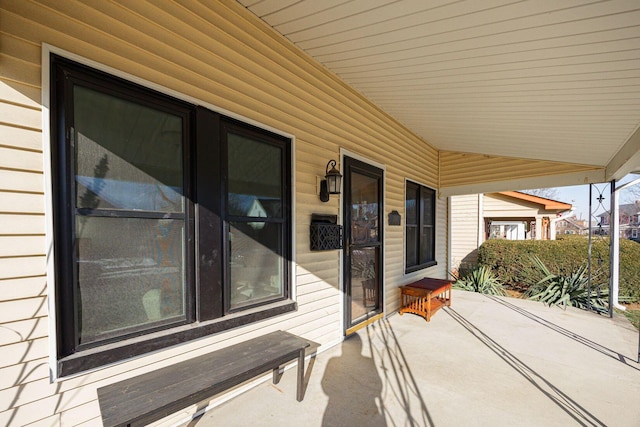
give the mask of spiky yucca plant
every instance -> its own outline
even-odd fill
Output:
[[[453,286],[456,288],[479,293],[493,295],[499,295],[504,296],[506,293],[504,286],[488,267],[484,266],[478,266],[466,271],[460,272],[454,275],[456,281]]]
[[[538,257],[534,256],[532,260],[541,278],[534,284],[529,289],[524,296],[531,300],[535,300],[540,301],[550,306],[555,305],[563,307],[570,306],[586,309],[590,308],[602,313],[607,313],[607,303],[604,298],[608,296],[608,291],[604,292],[600,290],[601,285],[593,285],[591,290],[588,289],[588,278],[587,265],[582,265],[569,274],[565,275],[552,273],[542,261]]]

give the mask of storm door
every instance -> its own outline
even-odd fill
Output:
[[[362,323],[382,312],[382,291],[383,199],[382,195],[383,183],[383,170],[353,158],[344,157],[344,174],[343,219],[345,240],[343,285],[345,302],[345,335],[351,333]]]

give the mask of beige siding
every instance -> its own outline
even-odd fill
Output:
[[[540,205],[524,201],[516,200],[510,197],[498,194],[487,194],[484,198],[484,217],[489,218],[520,218],[533,217],[544,212],[544,209],[540,209]]]
[[[14,386],[31,382],[35,380],[48,377],[48,359],[44,358],[9,366],[10,367],[0,368],[0,391]]]
[[[585,173],[602,169],[593,166],[546,161],[538,161],[468,153],[440,151],[440,184],[441,188],[454,187],[497,181],[522,180],[528,178],[577,173]],[[525,189],[527,188],[505,188],[505,190]]]
[[[484,239],[484,218],[524,219],[537,217],[544,214],[549,215],[544,209],[540,209],[540,205],[533,203],[515,199],[507,196],[495,193],[480,195],[476,194],[460,196],[451,196],[451,263],[454,270],[462,264],[474,264],[477,260],[477,250]],[[550,214],[555,216],[555,211]]]
[[[404,273],[404,227],[392,226],[385,226],[385,269],[385,309],[387,313],[397,311],[400,307],[400,296],[399,285],[406,284],[424,277],[446,278],[449,270],[447,248],[447,214],[446,199],[436,198],[436,257],[437,265],[426,269],[407,274]],[[402,225],[404,226],[404,187],[402,187],[400,205],[396,207],[386,207],[388,211],[385,215],[394,209],[402,213]],[[385,200],[389,203],[389,197]]]
[[[0,425],[15,425],[95,425],[100,423],[95,391],[98,387],[199,354],[277,329],[286,329],[326,345],[341,340],[340,251],[309,252],[309,227],[311,212],[339,214],[339,196],[321,204],[316,193],[316,177],[323,175],[328,159],[339,159],[341,147],[385,166],[385,215],[396,209],[404,216],[404,183],[406,178],[438,188],[438,156],[436,151],[282,38],[234,1],[179,4],[171,2],[39,1],[3,0],[0,4],[0,238],[0,323],[4,331],[0,338]],[[48,360],[50,344],[47,311],[45,224],[51,221],[44,213],[50,190],[44,186],[46,172],[42,132],[42,47],[44,43],[168,89],[172,94],[205,104],[295,136],[296,234],[296,271],[298,311],[96,371],[49,384]],[[447,270],[447,229],[446,200],[437,200],[437,267],[410,275],[404,275],[404,227],[385,227],[385,272],[386,312],[398,310],[398,285],[426,275],[445,277]]]
[[[474,195],[456,196],[451,197],[451,257],[452,269],[455,271],[462,264],[476,263],[479,237],[479,214],[481,195],[475,194]]]

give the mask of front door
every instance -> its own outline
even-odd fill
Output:
[[[383,203],[382,191],[383,187],[383,170],[350,157],[344,157],[344,172],[343,220],[345,237],[343,287],[345,302],[345,335],[352,333],[362,323],[382,312],[382,295]]]

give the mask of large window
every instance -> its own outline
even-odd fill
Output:
[[[405,207],[406,213],[406,261],[405,272],[411,272],[436,265],[435,254],[435,191],[427,187],[408,181],[406,182],[406,203]]]
[[[55,249],[58,356],[61,375],[77,372],[293,310],[296,305],[290,300],[291,216],[290,192],[291,140],[54,56],[52,60],[52,144],[54,179],[54,245]]]

